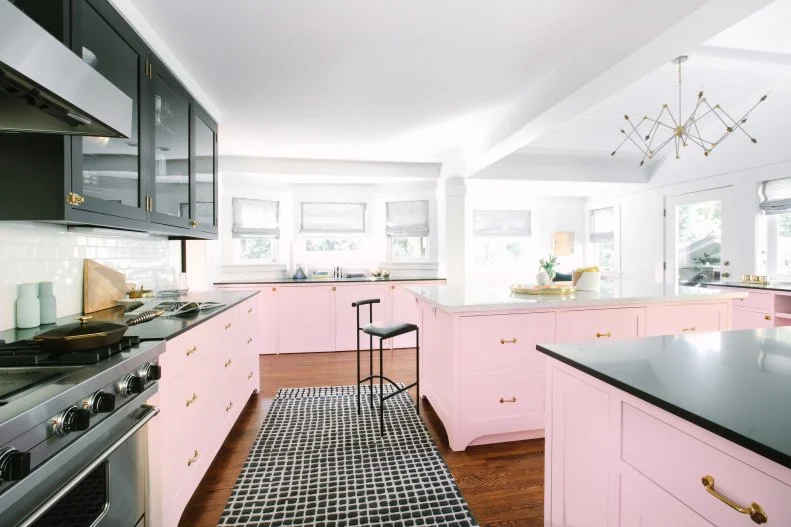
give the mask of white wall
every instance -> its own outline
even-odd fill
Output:
[[[170,255],[170,242],[162,237],[124,236],[121,232],[101,235],[70,232],[63,226],[42,223],[24,222],[0,222],[0,329],[15,327],[15,300],[18,295],[17,286],[22,283],[52,281],[57,302],[58,317],[82,313],[83,259],[90,258],[124,273],[128,281],[141,283],[147,287],[156,287],[162,270],[171,269],[174,263]]]

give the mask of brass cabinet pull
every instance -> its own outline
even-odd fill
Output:
[[[199,456],[199,451],[195,450],[192,456],[188,459],[187,464],[188,467],[195,463],[198,460]]]
[[[276,287],[272,287],[271,290],[273,292],[275,292],[277,288]]]
[[[228,330],[230,327],[231,329],[232,323],[227,323],[225,326],[225,330]]]
[[[516,398],[515,396],[509,399],[500,398],[499,402],[502,404],[505,403],[515,403],[517,399]]]
[[[248,376],[248,380],[252,379],[253,375],[253,372],[250,372]]]
[[[225,409],[226,412],[230,411],[233,407],[233,401],[229,402]]]
[[[190,348],[186,350],[186,355],[189,356],[196,352],[198,349],[196,345],[195,345]]]
[[[232,360],[230,359],[229,359],[225,362],[224,367],[226,368],[232,364]]]
[[[764,319],[768,321],[772,319],[770,315],[766,314],[768,315],[764,315]]]
[[[254,339],[251,336],[250,338],[248,338],[247,342],[249,345],[252,341],[253,342]]]
[[[612,335],[610,331],[605,332],[607,333],[600,333],[598,332],[595,334],[597,338],[605,337],[610,338]]]
[[[253,308],[252,307],[247,310],[248,314],[251,314],[253,312]]]
[[[500,339],[500,343],[503,344],[509,343],[512,344],[516,344],[518,339],[514,338],[509,340],[504,339]]]
[[[195,393],[193,393],[191,398],[187,400],[186,401],[186,406],[188,407],[192,404],[198,399],[198,395]]]
[[[336,291],[336,287],[334,285],[331,289],[332,291]]]
[[[702,483],[707,492],[736,511],[743,514],[748,514],[755,524],[762,524],[767,522],[768,518],[765,512],[759,504],[753,502],[750,507],[744,507],[738,504],[729,498],[720,493],[714,488],[715,482],[714,478],[711,475],[707,475],[702,478]]]
[[[692,327],[684,328],[682,328],[682,332],[686,333],[687,332],[695,332],[696,330],[696,329],[693,325]]]

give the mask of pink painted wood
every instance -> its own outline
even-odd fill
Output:
[[[642,306],[638,308],[622,308],[592,309],[573,311],[563,311],[558,314],[558,333],[557,338],[558,342],[564,342],[583,341],[599,339],[607,339],[614,340],[635,338],[644,334],[645,310]]]
[[[775,323],[772,316],[769,312],[765,312],[742,309],[734,307],[732,310],[731,329],[736,330],[769,328],[774,327]]]
[[[728,302],[707,304],[649,305],[646,311],[646,332],[647,336],[673,335],[687,333],[728,330],[730,325],[728,318]]]
[[[278,287],[278,342],[279,353],[320,352],[331,351],[335,350],[334,333],[334,298],[331,286],[327,285],[312,286],[301,285],[290,287]]]
[[[356,349],[357,338],[356,323],[356,310],[351,304],[355,301],[374,298],[380,299],[380,304],[373,304],[373,311],[374,321],[384,321],[388,318],[386,313],[389,287],[382,284],[366,284],[362,285],[338,285],[334,294],[335,330],[335,344],[332,349],[339,351]],[[369,306],[360,307],[360,325],[365,325],[369,319]],[[360,332],[361,348],[368,349],[370,338],[366,335]],[[378,348],[378,338],[374,338],[374,346]],[[385,347],[389,348],[391,343],[385,341]]]
[[[390,300],[391,310],[390,319],[394,321],[414,323],[418,325],[419,316],[417,303],[417,299],[406,290],[407,287],[414,285],[433,285],[430,283],[422,283],[418,284],[408,283],[402,284],[392,284],[390,287]],[[415,346],[415,338],[414,333],[393,338],[393,348],[410,348]]]
[[[747,293],[747,298],[741,299],[734,299],[734,307],[752,309],[759,311],[774,312],[774,294],[770,292],[757,291],[753,289],[746,288],[744,289],[734,289],[737,291]]]

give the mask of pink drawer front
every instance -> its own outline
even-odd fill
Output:
[[[772,293],[766,292],[761,292],[749,289],[736,289],[728,288],[727,291],[735,291],[747,293],[747,297],[743,299],[733,299],[733,307],[743,308],[747,308],[764,311],[771,313],[774,311],[774,297]]]
[[[585,310],[561,312],[558,316],[558,340],[567,342],[606,339],[614,340],[635,338],[644,334],[644,321],[645,313],[643,308],[616,308],[612,309]]]
[[[499,374],[478,376],[477,378],[461,379],[461,404],[460,413],[462,429],[472,431],[481,431],[487,434],[495,434],[544,428],[544,373],[538,372],[531,374],[524,374],[505,377]]]
[[[712,476],[714,483],[714,489],[739,504],[748,507],[753,503],[758,503],[765,511],[769,520],[768,525],[791,525],[791,488],[757,469],[713,447],[701,440],[669,425],[627,404],[622,405],[622,459],[713,524],[720,526],[745,526],[754,525],[747,515],[738,513],[707,492],[702,481],[705,476]]]
[[[727,312],[727,304],[723,303],[711,304],[658,305],[651,305],[647,307],[646,333],[650,336],[669,335],[698,332],[717,331],[728,329]]]
[[[536,351],[536,343],[553,343],[555,339],[555,312],[546,313],[475,316],[461,318],[461,359],[462,375],[473,373],[498,370],[521,371],[525,369],[544,369],[544,356]]]
[[[732,310],[731,329],[736,330],[769,328],[774,327],[774,322],[772,314],[766,312],[738,309],[734,307]]]

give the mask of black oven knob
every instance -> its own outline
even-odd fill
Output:
[[[0,450],[0,484],[12,481],[16,481],[22,479],[30,473],[30,454],[27,452],[20,452],[13,447],[2,447]]]
[[[115,395],[100,390],[93,394],[88,401],[88,409],[91,410],[93,414],[102,413],[108,413],[113,411],[115,407]]]
[[[145,383],[144,379],[136,375],[129,374],[122,379],[119,386],[119,393],[124,396],[128,396],[134,394],[138,394],[142,393],[145,387]]]
[[[73,406],[67,409],[62,412],[52,420],[53,431],[59,436],[63,436],[69,433],[83,431],[87,430],[90,426],[90,421],[91,411],[87,409],[79,409]]]
[[[161,366],[155,364],[147,363],[141,367],[139,371],[139,375],[147,382],[156,381],[161,379]]]

